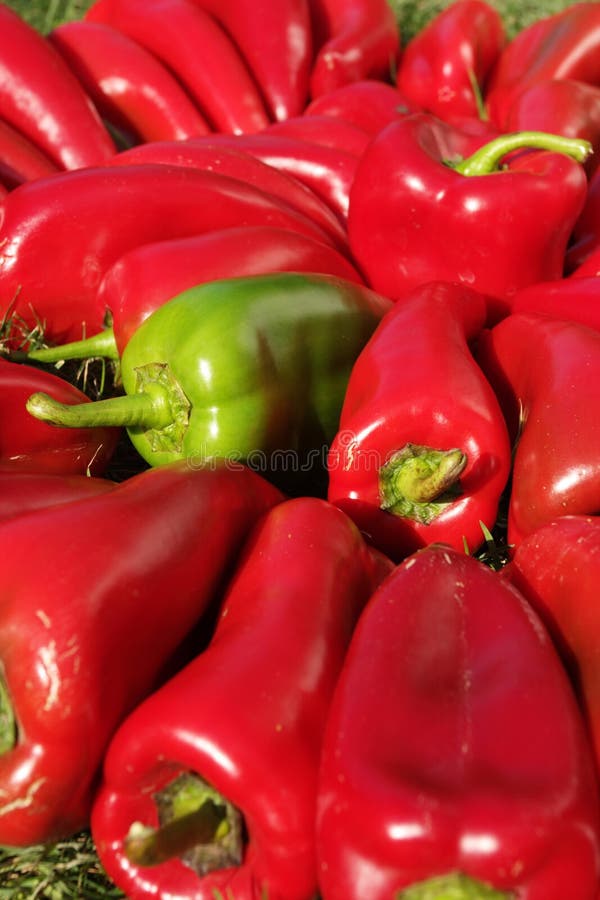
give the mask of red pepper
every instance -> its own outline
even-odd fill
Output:
[[[48,39],[66,61],[104,118],[134,141],[180,140],[194,135],[208,133],[210,128],[197,107],[172,74],[156,57],[135,41],[109,25],[80,20],[66,22],[57,27],[49,34]]]
[[[600,764],[600,706],[598,656],[598,643],[600,632],[600,608],[598,604],[598,581],[600,577],[600,518],[566,515],[543,526],[524,539],[516,551],[512,561],[503,571],[534,607],[550,632],[578,691],[593,743],[597,765]]]
[[[318,97],[310,102],[303,113],[308,116],[313,115],[336,116],[366,131],[373,136],[385,127],[408,113],[416,111],[404,96],[392,85],[377,80],[365,79],[350,83]]]
[[[20,471],[0,461],[0,522],[28,512],[98,495],[116,488],[116,483],[108,479],[80,474],[71,475],[40,472]]]
[[[186,461],[137,474],[105,494],[33,512],[0,525],[3,550],[0,654],[3,678],[0,771],[0,844],[22,846],[67,836],[87,823],[98,771],[110,738],[120,721],[152,690],[173,653],[202,616],[233,561],[246,534],[260,515],[282,498],[272,486],[248,469],[213,465],[205,468],[191,467]],[[38,548],[34,566],[31,561],[31,546]]]
[[[263,135],[276,135],[296,139],[342,151],[358,157],[363,153],[370,140],[370,135],[363,129],[352,124],[339,117],[324,115],[303,115],[269,125],[264,131]]]
[[[92,814],[92,832],[103,866],[130,898],[171,897],[210,900],[217,896],[248,900],[265,896],[272,900],[311,900],[317,892],[314,835],[317,773],[322,737],[331,697],[354,626],[362,608],[384,573],[380,559],[374,561],[355,526],[338,510],[317,498],[303,497],[283,503],[268,513],[252,532],[241,561],[226,592],[216,629],[208,648],[144,702],[122,724],[111,743],[104,764],[104,778]],[[202,848],[198,834],[217,808],[217,821]],[[174,830],[181,841],[170,843]]]
[[[501,136],[482,146],[482,135],[471,136],[425,112],[406,117],[377,135],[359,161],[352,187],[348,225],[351,249],[357,262],[373,289],[396,300],[418,285],[432,280],[461,281],[497,300],[490,307],[490,320],[496,320],[507,312],[505,300],[526,284],[561,277],[568,238],[585,200],[588,182],[582,166],[591,148],[586,142],[532,132]],[[535,147],[557,152],[513,152]],[[440,240],[443,235],[452,235],[452,240]],[[498,168],[509,153],[505,167]]]
[[[600,149],[600,87],[583,82],[567,79],[554,79],[536,83],[522,91],[508,110],[506,117],[506,130],[510,132],[529,130],[544,131],[562,135],[571,138],[581,138],[591,142],[594,152],[584,165],[589,178],[598,166],[598,158],[597,154]]]
[[[480,338],[477,357],[484,371],[495,389],[509,426],[510,437],[516,442],[508,517],[508,542],[517,547],[524,537],[557,516],[594,513],[600,506],[600,333],[580,324],[522,312],[509,316]]]
[[[418,32],[405,48],[398,67],[397,86],[413,105],[434,114],[447,121],[454,121],[466,118],[487,118],[482,99],[487,79],[504,46],[505,36],[503,22],[498,10],[483,0],[456,0],[436,15]]]
[[[24,182],[49,175],[59,171],[58,166],[54,163],[26,137],[6,122],[0,120],[0,182],[9,190]]]
[[[317,847],[322,900],[443,900],[565,900],[596,900],[600,870],[600,832],[596,773],[582,716],[560,658],[541,622],[520,594],[483,563],[440,545],[417,552],[394,570],[372,597],[358,623],[333,698],[323,746],[318,805]]]
[[[396,560],[429,543],[445,542],[461,550],[466,542],[472,550],[483,542],[482,522],[491,530],[496,519],[499,500],[508,478],[510,467],[510,448],[506,427],[496,399],[467,346],[481,332],[487,315],[484,297],[464,286],[440,282],[421,286],[386,315],[356,361],[348,383],[338,431],[329,451],[329,500],[342,508],[384,553]]]
[[[600,170],[597,170],[591,178],[583,208],[573,227],[570,244],[567,251],[564,270],[568,273],[574,273],[579,270],[592,254],[600,252]]]
[[[369,78],[389,81],[400,50],[400,34],[394,11],[388,0],[309,0],[314,22],[316,54],[310,78],[310,92],[313,99],[352,82]]]
[[[593,250],[586,256],[584,261],[570,272],[570,278],[578,280],[582,278],[586,280],[591,277],[593,279],[600,275],[600,242],[599,246]],[[568,281],[569,279],[564,279]]]
[[[140,0],[96,0],[85,14],[86,21],[110,25],[137,41],[171,69],[195,101],[214,129],[220,131],[238,133],[259,131],[267,125],[269,118],[262,99],[252,76],[234,43],[220,25],[192,0]]]
[[[0,117],[20,131],[62,168],[71,169],[103,163],[113,155],[115,147],[95,108],[74,75],[56,51],[45,38],[5,4],[0,4],[0,58],[2,62],[2,77],[0,81]]]
[[[600,2],[580,2],[571,4],[566,8],[550,16],[545,17],[522,29],[505,48],[499,58],[490,79],[486,96],[486,104],[491,120],[502,130],[506,129],[510,109],[522,91],[544,81],[572,79],[595,85],[600,83]]]
[[[114,452],[119,434],[119,429],[101,427],[79,428],[69,433],[64,429],[57,429],[35,420],[27,413],[25,404],[32,391],[47,391],[60,393],[66,403],[89,403],[90,399],[69,382],[49,372],[0,358],[0,465],[5,467],[9,464],[13,471],[70,474],[101,474],[106,468]]]
[[[80,339],[84,330],[91,335],[102,329],[105,311],[97,296],[98,286],[109,267],[126,252],[138,246],[158,240],[183,237],[245,224],[285,228],[331,243],[327,235],[316,223],[275,197],[241,181],[212,172],[159,164],[134,166],[89,168],[27,183],[12,191],[4,202],[0,238],[0,312],[10,310],[19,314],[26,323],[44,322],[47,343]]]
[[[196,5],[213,15],[231,36],[241,51],[260,89],[272,118],[279,121],[301,113],[307,100],[313,49],[309,5],[307,0],[249,0],[192,0]]]
[[[511,301],[511,312],[516,313],[532,313],[579,323],[600,332],[600,282],[595,275],[581,278],[565,278],[554,281],[536,283],[516,292]]]

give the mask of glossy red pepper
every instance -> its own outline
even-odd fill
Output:
[[[373,79],[365,79],[342,86],[311,101],[304,111],[305,116],[318,115],[336,116],[366,131],[373,136],[385,127],[410,112],[416,111],[404,96],[393,85]]]
[[[583,718],[559,656],[540,620],[520,594],[482,562],[441,545],[417,552],[394,570],[372,597],[358,623],[333,698],[323,746],[318,805],[317,842],[322,900],[483,900],[565,900],[595,900],[600,872],[600,837],[597,778]]]
[[[153,0],[152,4],[143,0],[96,0],[85,14],[86,21],[108,24],[137,41],[170,68],[193,98],[214,129],[219,131],[238,133],[260,131],[270,120],[253,77],[232,40],[215,19],[191,0]]]
[[[532,132],[503,135],[486,144],[481,134],[470,135],[427,113],[411,115],[392,125],[375,137],[358,163],[351,193],[348,225],[351,250],[372,288],[396,300],[417,285],[434,280],[459,281],[497,299],[490,307],[491,321],[506,313],[505,299],[527,284],[561,277],[568,238],[585,201],[588,181],[581,165],[592,150],[587,142]],[[546,152],[538,150],[514,153],[529,148],[546,148]],[[452,235],[452,240],[440,240],[441,235]]]
[[[406,46],[400,60],[396,82],[399,89],[414,106],[433,113],[446,121],[454,121],[466,118],[487,118],[482,100],[487,79],[505,44],[504,24],[498,9],[483,0],[455,0],[433,17]]]
[[[597,650],[600,631],[600,608],[598,604],[598,580],[600,576],[600,521],[599,517],[571,516],[567,514],[539,528],[525,539],[517,549],[511,563],[502,571],[534,607],[550,632],[577,689],[594,746],[596,761],[600,765],[600,706],[598,658]]]
[[[0,57],[2,61],[2,77],[0,81],[0,116],[32,141],[61,168],[70,169],[104,163],[115,151],[115,147],[95,108],[74,75],[56,51],[45,38],[5,4],[0,4]]]
[[[315,46],[316,52],[310,79],[310,92],[313,99],[351,82],[371,78],[390,82],[392,70],[400,51],[400,32],[394,11],[388,0],[309,0],[315,29]]]
[[[194,3],[214,16],[231,36],[242,53],[261,90],[271,117],[277,122],[302,113],[308,96],[309,80],[313,52],[310,13],[308,0],[250,0],[193,0]]]
[[[60,24],[47,37],[75,74],[103,117],[130,139],[136,141],[181,140],[194,135],[208,133],[211,129],[195,104],[166,66],[136,41],[109,25],[81,20],[74,20]]]
[[[73,475],[38,472],[20,471],[0,461],[0,522],[34,510],[41,509],[105,493],[116,487],[116,482],[103,478],[78,474]]]
[[[193,467],[184,462],[137,474],[105,494],[32,512],[1,524],[0,530],[3,549],[0,655],[3,675],[0,769],[0,843],[15,846],[46,842],[70,834],[87,823],[99,768],[109,739],[121,720],[154,688],[170,658],[206,610],[247,533],[259,516],[282,498],[274,488],[248,469],[221,466]],[[39,548],[35,566],[31,562],[31,546]]]
[[[329,237],[316,223],[277,198],[243,182],[215,173],[159,164],[89,168],[27,183],[13,190],[4,201],[0,237],[0,312],[17,312],[26,323],[42,322],[47,343],[81,339],[82,333],[95,334],[103,327],[105,311],[96,294],[106,270],[128,250],[149,242],[193,235],[240,225],[268,225],[296,231],[331,244]]]
[[[522,289],[515,294],[511,301],[511,312],[516,313],[532,313],[546,316],[556,319],[577,322],[600,332],[600,282],[596,274],[588,277],[566,278],[548,282],[539,282]]]
[[[482,367],[495,389],[507,420],[511,437],[515,444],[512,483],[508,515],[508,542],[517,547],[523,538],[547,522],[561,515],[592,513],[600,509],[600,345],[600,333],[576,322],[568,322],[534,314],[520,313],[509,316],[480,338],[477,356]]]
[[[90,402],[89,398],[72,384],[54,374],[26,365],[0,358],[0,465],[4,467],[9,465],[13,471],[70,474],[101,474],[106,468],[114,452],[119,434],[119,429],[102,427],[82,428],[70,433],[33,420],[26,410],[25,404],[32,391],[57,391],[69,403],[79,402],[84,403]]]
[[[383,573],[380,560],[374,562],[356,527],[339,510],[316,498],[303,497],[278,505],[256,526],[224,598],[215,632],[207,649],[129,715],[111,742],[104,765],[104,778],[92,814],[92,832],[103,866],[130,898],[171,897],[210,900],[217,896],[248,900],[264,896],[272,900],[312,900],[317,888],[314,831],[317,774],[322,736],[331,697],[356,620]],[[199,834],[216,808],[218,822],[201,847]],[[171,842],[174,830],[179,833],[180,841]]]
[[[9,190],[24,182],[52,174],[60,170],[54,162],[26,137],[5,121],[0,120],[0,182]]]
[[[486,105],[491,119],[502,131],[506,129],[510,108],[523,90],[543,81],[573,79],[595,85],[600,84],[600,2],[580,2],[571,4],[554,14],[537,20],[520,31],[507,45],[500,56],[490,78],[486,99]]]
[[[263,135],[277,135],[305,141],[322,146],[329,147],[357,156],[361,156],[370,141],[370,135],[363,129],[339,117],[324,115],[302,115],[269,125],[264,131]]]
[[[573,227],[570,241],[565,260],[565,271],[569,274],[581,269],[584,264],[593,254],[600,253],[600,170],[596,170],[590,181],[584,205]]]
[[[473,550],[483,542],[482,522],[492,529],[510,468],[510,443],[498,402],[468,348],[485,324],[486,306],[484,297],[462,285],[439,282],[419,287],[386,315],[356,361],[348,383],[338,431],[329,450],[329,500],[341,507],[385,554],[397,560],[430,543],[443,541],[461,550],[466,543]]]

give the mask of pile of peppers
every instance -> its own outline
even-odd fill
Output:
[[[90,832],[108,881],[136,900],[599,900],[600,885],[600,2],[576,2],[509,35],[498,9],[484,0],[452,0],[409,40],[389,0],[92,0],[83,16],[42,35],[0,2],[0,703],[0,848],[30,848]]]

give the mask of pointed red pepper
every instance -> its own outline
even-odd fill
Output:
[[[67,836],[86,825],[104,751],[119,722],[155,687],[171,657],[202,616],[232,564],[249,529],[266,510],[282,499],[278,491],[251,470],[215,464],[204,468],[190,466],[186,461],[137,474],[106,493],[22,515],[0,525],[3,554],[0,609],[0,655],[2,674],[0,696],[0,844],[19,846],[47,842]],[[31,546],[38,548],[35,565],[31,559]]]
[[[341,507],[385,554],[397,560],[430,543],[444,542],[460,549],[466,544],[474,551],[483,541],[482,521],[490,530],[495,523],[500,497],[507,482],[511,460],[507,429],[495,396],[472,355],[470,346],[485,324],[486,306],[484,297],[462,285],[439,282],[417,288],[385,316],[354,364],[348,384],[338,430],[328,456],[329,500]]]
[[[511,900],[596,900],[600,873],[600,828],[597,775],[581,711],[556,649],[538,617],[520,594],[483,563],[441,545],[415,553],[393,571],[371,598],[358,623],[332,701],[323,746],[318,800],[317,843],[321,897],[325,900]]]
[[[0,462],[0,522],[27,512],[97,495],[113,489],[117,483],[108,479],[80,474],[68,475],[52,473],[20,471]]]
[[[265,896],[272,900],[312,900],[317,890],[314,828],[318,763],[329,703],[356,620],[373,590],[392,565],[371,553],[348,517],[324,501],[304,496],[273,508],[254,529],[224,598],[215,632],[208,648],[144,702],[124,722],[113,739],[105,759],[104,776],[92,813],[92,832],[103,866],[130,898],[171,897],[210,900],[218,896],[249,900]]]

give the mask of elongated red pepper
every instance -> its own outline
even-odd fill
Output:
[[[310,91],[313,99],[351,82],[370,78],[389,81],[400,50],[400,33],[395,14],[388,0],[309,0],[316,33],[316,54],[310,78]]]
[[[305,115],[323,115],[339,117],[374,135],[392,122],[409,113],[416,111],[404,96],[393,85],[373,79],[363,79],[343,86],[314,99],[308,105],[304,111]]]
[[[48,35],[49,42],[58,50],[95,104],[102,116],[126,135],[137,141],[180,140],[194,135],[208,133],[211,129],[190,97],[168,69],[152,54],[131,38],[107,24],[79,20],[62,23]]]
[[[137,41],[156,56],[172,70],[193,98],[214,129],[219,131],[241,133],[259,131],[267,125],[269,117],[255,82],[237,48],[216,20],[191,0],[153,0],[152,4],[144,0],[96,0],[85,14],[86,21],[108,24]]]
[[[486,105],[491,119],[502,131],[506,128],[510,108],[523,90],[548,79],[574,79],[594,85],[600,84],[600,2],[577,2],[552,15],[538,20],[520,31],[514,39],[504,48],[491,75],[486,96]]]
[[[496,519],[499,500],[508,478],[510,467],[510,443],[498,402],[471,354],[468,343],[478,336],[486,320],[485,298],[465,286],[439,282],[420,287],[388,313],[356,361],[349,380],[337,434],[331,444],[328,461],[330,501],[341,507],[385,554],[396,560],[429,543],[444,542],[461,550],[465,541],[472,550],[483,542],[482,522],[491,530]]]
[[[0,180],[9,190],[24,182],[49,175],[59,171],[59,167],[54,163],[26,137],[6,122],[0,120]]]
[[[19,471],[71,474],[102,474],[114,453],[120,429],[100,427],[78,429],[70,434],[61,429],[52,428],[39,421],[33,421],[26,411],[25,404],[32,391],[46,390],[58,392],[67,403],[79,402],[88,403],[90,399],[74,386],[56,375],[28,365],[23,365],[0,358],[0,465]]]
[[[508,517],[508,542],[517,547],[525,536],[560,515],[592,513],[600,509],[600,458],[598,452],[600,435],[600,333],[575,322],[569,322],[531,314],[521,313],[509,316],[490,331],[481,336],[477,354],[479,362],[496,391],[508,423],[511,437],[516,444]]]
[[[273,123],[264,130],[263,134],[284,136],[340,150],[355,156],[361,156],[370,141],[370,135],[362,129],[338,117],[323,115],[315,115],[307,116],[303,115],[280,122]]]
[[[496,320],[507,312],[505,300],[525,285],[562,276],[567,241],[586,198],[588,181],[581,165],[592,150],[587,142],[534,132],[503,135],[485,144],[481,134],[470,135],[425,112],[406,117],[377,135],[359,161],[352,188],[348,223],[350,243],[355,259],[374,289],[397,300],[418,284],[434,280],[461,281],[498,300],[490,308],[490,320]],[[442,234],[452,235],[452,240],[440,241]],[[540,148],[523,153],[513,151]]]
[[[0,462],[0,522],[28,512],[98,495],[116,488],[116,483],[109,479],[79,474],[71,475],[40,472],[28,472],[19,470]]]
[[[309,79],[313,52],[310,13],[308,0],[255,0],[193,0],[194,3],[214,16],[231,36],[243,55],[253,76],[258,83],[270,114],[274,120],[281,121],[301,113],[308,97]]]
[[[588,277],[572,278],[564,278],[556,281],[542,282],[524,288],[516,293],[511,300],[511,312],[516,313],[533,313],[561,320],[576,322],[594,329],[600,332],[600,283],[596,274]]]
[[[131,148],[115,155],[111,161],[111,165],[128,165],[146,163],[155,163],[186,166],[216,173],[237,179],[279,199],[314,221],[334,241],[336,246],[350,255],[346,230],[329,206],[308,187],[295,177],[268,164],[244,149],[241,143],[245,138],[230,139],[214,136],[198,141],[156,141]]]
[[[539,528],[525,539],[517,549],[511,562],[503,572],[532,604],[550,632],[579,693],[594,747],[596,762],[600,764],[600,706],[598,660],[597,648],[600,631],[600,610],[597,600],[597,587],[600,574],[600,518],[593,516],[562,516]]]
[[[121,720],[155,685],[171,656],[202,615],[235,558],[244,536],[260,515],[282,498],[275,489],[250,470],[214,465],[207,468],[191,467],[184,462],[137,475],[104,494],[38,511],[4,522],[0,528],[3,549],[0,657],[3,677],[0,770],[0,843],[16,846],[49,841],[69,834],[87,823],[99,768],[109,739]],[[38,564],[31,566],[31,546],[38,547]]]
[[[244,224],[287,228],[332,243],[316,223],[280,200],[238,180],[210,172],[157,164],[83,169],[24,184],[11,192],[4,202],[0,236],[0,311],[12,310],[34,326],[39,319],[44,323],[46,340],[51,343],[80,339],[83,333],[94,334],[102,329],[105,310],[97,298],[98,286],[109,267],[128,250],[153,241],[187,236]]]
[[[0,116],[32,141],[61,168],[70,169],[99,164],[109,159],[115,151],[115,147],[95,108],[74,75],[48,41],[5,4],[0,4],[0,58],[2,62],[2,76],[0,80]]]
[[[600,834],[596,770],[582,716],[560,658],[540,620],[519,593],[481,562],[440,545],[417,553],[398,566],[374,594],[357,625],[332,702],[323,746],[316,835],[322,900],[438,900],[563,900],[567,897],[595,900],[600,870]]]
[[[383,573],[350,520],[324,501],[306,497],[288,501],[271,510],[255,528],[225,596],[214,636],[207,649],[134,711],[116,733],[105,759],[104,779],[92,812],[92,831],[102,863],[116,883],[132,898],[167,896],[208,900],[220,896],[249,900],[267,895],[270,900],[312,900],[317,888],[314,831],[317,774],[322,736],[332,694],[356,620]],[[199,833],[216,809],[217,828],[201,842]],[[170,841],[175,830],[181,840]]]
[[[415,106],[433,113],[448,122],[467,118],[487,118],[482,102],[487,79],[505,44],[504,25],[499,11],[484,0],[457,0],[444,8],[425,25],[406,46],[400,60],[396,82],[399,89]]]

